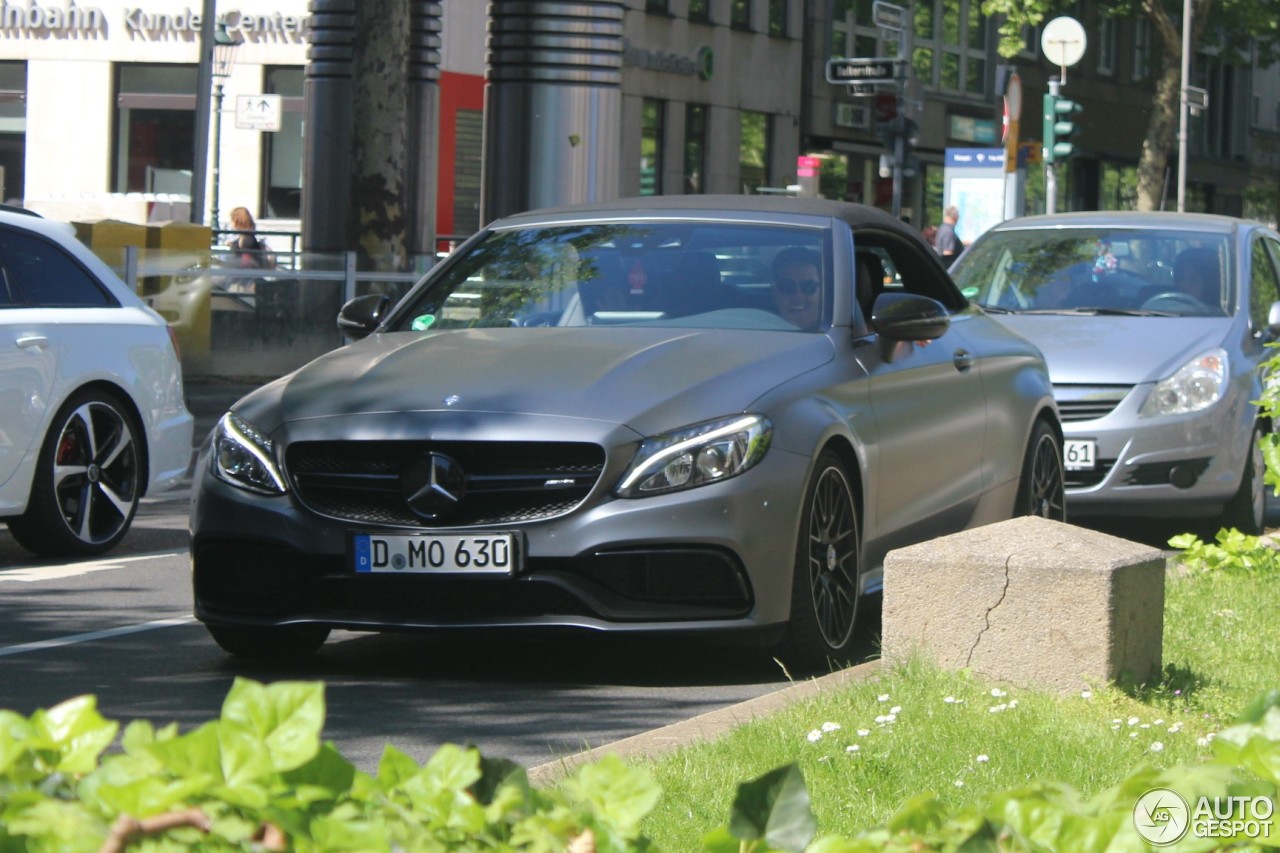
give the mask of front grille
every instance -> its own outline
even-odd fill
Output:
[[[1092,386],[1054,385],[1054,394],[1062,421],[1067,422],[1075,422],[1099,419],[1111,413],[1127,395],[1131,390],[1131,386]]]
[[[510,442],[339,441],[335,442],[298,442],[286,448],[286,468],[300,502],[321,515],[362,524],[423,528],[505,524],[540,520],[568,513],[585,499],[602,474],[605,458],[604,449],[592,444],[563,442]],[[423,517],[409,505],[404,477],[409,468],[431,453],[446,455],[462,469],[465,486],[462,499],[446,513],[434,518]]]
[[[1116,463],[1117,459],[1099,459],[1095,468],[1087,470],[1067,470],[1064,474],[1064,486],[1068,489],[1089,488],[1097,485],[1104,480]]]

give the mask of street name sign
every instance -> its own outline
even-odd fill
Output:
[[[898,79],[900,70],[905,67],[905,60],[884,58],[856,58],[852,59],[829,59],[826,66],[826,78],[828,82],[841,84],[860,83],[876,83],[893,82]]]
[[[879,27],[895,31],[903,31],[906,27],[907,11],[905,7],[880,0],[876,0],[873,4],[873,23]]]

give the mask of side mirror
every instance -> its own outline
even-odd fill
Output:
[[[950,318],[945,307],[936,300],[921,295],[906,293],[884,292],[875,299],[871,314],[871,328],[882,338],[899,341],[925,341],[941,337],[949,328]]]
[[[344,337],[350,341],[362,339],[376,330],[382,321],[391,300],[386,294],[369,294],[351,299],[342,306],[337,318],[337,327]]]
[[[1272,338],[1280,337],[1280,302],[1273,302],[1270,306],[1268,314],[1267,325],[1267,331]]]

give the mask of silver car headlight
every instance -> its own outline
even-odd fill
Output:
[[[1202,410],[1212,405],[1222,398],[1228,375],[1228,355],[1222,348],[1216,348],[1196,356],[1181,367],[1170,377],[1157,383],[1151,394],[1144,403],[1139,413],[1143,417],[1155,417],[1190,413]]]
[[[722,481],[747,471],[763,458],[772,437],[772,423],[764,416],[748,414],[709,421],[646,439],[641,445],[630,467],[615,489],[617,497],[641,497],[696,487]]]
[[[288,490],[274,459],[273,442],[253,426],[233,413],[227,412],[214,429],[212,438],[211,469],[218,478],[234,486],[265,495],[282,495]]]

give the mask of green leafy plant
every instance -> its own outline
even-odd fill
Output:
[[[125,728],[117,752],[106,754],[120,727],[99,715],[94,697],[79,697],[27,717],[0,710],[0,851],[25,851],[228,850],[286,850],[297,851],[416,850],[639,851],[649,847],[637,828],[660,794],[650,777],[612,757],[584,767],[554,791],[533,790],[522,767],[508,761],[485,759],[475,749],[446,744],[422,766],[392,746],[385,749],[375,776],[358,771],[320,738],[324,719],[323,685],[282,681],[268,686],[238,678],[225,699],[220,718],[186,733],[140,721]]]
[[[1180,562],[1194,571],[1215,571],[1264,573],[1280,570],[1280,552],[1260,537],[1247,535],[1234,528],[1228,529],[1219,529],[1215,543],[1206,543],[1194,534],[1186,533],[1172,537],[1169,541],[1170,546],[1181,550]]]

